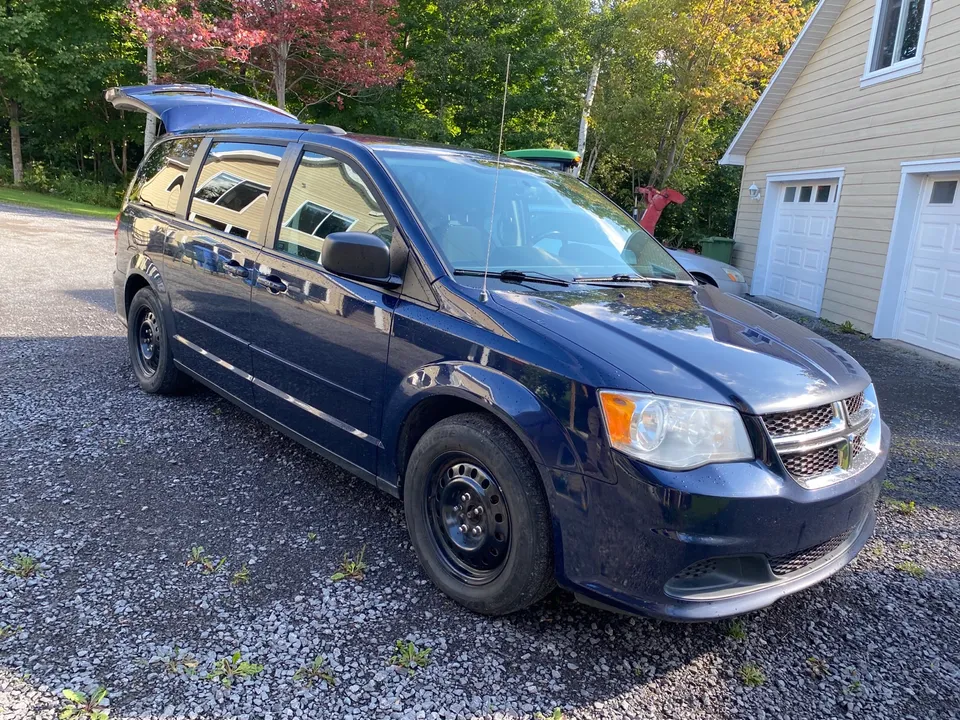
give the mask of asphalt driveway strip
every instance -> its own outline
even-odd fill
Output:
[[[958,718],[960,708],[960,370],[885,343],[806,320],[861,361],[876,381],[883,415],[893,430],[894,447],[875,537],[851,566],[820,585],[733,622],[685,625],[622,616],[580,605],[560,591],[526,612],[498,620],[474,616],[445,598],[426,579],[407,540],[401,505],[292,442],[204,389],[177,398],[149,396],[138,390],[128,363],[125,340],[112,310],[112,223],[5,205],[0,208],[0,565],[0,719],[55,718],[66,705],[85,703],[63,697],[64,688],[86,694],[103,685],[111,718],[541,718]],[[363,579],[332,580],[344,557],[365,548]],[[398,639],[430,652],[408,656],[412,669],[394,667]]]

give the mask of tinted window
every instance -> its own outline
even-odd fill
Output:
[[[214,142],[211,147],[200,172],[190,209],[190,220],[239,237],[261,241],[260,230],[267,204],[267,197],[276,178],[277,170],[285,148],[280,146],[230,142]]]
[[[280,229],[275,247],[282,252],[319,263],[324,238],[333,232],[352,231],[374,233],[389,243],[392,232],[383,213],[374,196],[362,179],[350,166],[333,158],[313,152],[306,152],[300,160],[282,213]]]
[[[176,209],[186,174],[202,138],[181,138],[156,143],[143,163],[131,188],[130,201],[168,213],[173,214]]]

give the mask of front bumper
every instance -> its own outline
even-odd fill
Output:
[[[869,540],[875,524],[875,508],[888,457],[889,429],[882,425],[880,454],[860,473],[836,484],[810,491],[761,462],[719,464],[684,472],[663,471],[619,456],[616,484],[559,471],[552,474],[558,582],[585,602],[616,610],[682,621],[714,620],[756,610],[829,577],[849,563]],[[742,568],[741,582],[715,592],[686,588],[675,579],[687,569],[715,566]],[[811,562],[780,576],[771,572],[770,566],[817,546],[829,549]]]

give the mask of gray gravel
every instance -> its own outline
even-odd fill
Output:
[[[560,591],[527,612],[498,621],[471,615],[440,595],[425,578],[407,541],[400,503],[352,478],[206,391],[178,398],[149,397],[136,388],[112,305],[112,223],[5,206],[0,209],[0,564],[10,566],[16,554],[29,554],[42,564],[28,580],[0,570],[0,718],[54,718],[65,703],[61,690],[107,687],[111,718],[529,718],[535,717],[596,718],[960,718],[960,371],[875,340],[823,330],[865,364],[877,382],[883,411],[895,434],[895,451],[876,536],[854,565],[822,584],[735,623],[680,625],[620,616],[578,605]],[[265,667],[259,674],[228,687],[208,677],[216,661],[234,654]],[[431,650],[428,667],[398,672],[388,661],[399,638]],[[368,568],[362,581],[331,582],[342,555],[365,546]],[[322,654],[337,683],[306,686],[293,675]],[[225,565],[210,576],[185,564],[194,545]],[[740,669],[754,663],[766,679],[758,688],[745,685]],[[892,500],[915,501],[917,510],[905,515],[891,506]],[[234,586],[230,578],[246,564],[251,581]],[[923,567],[922,579],[902,570],[906,561]]]

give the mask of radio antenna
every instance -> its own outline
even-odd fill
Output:
[[[479,298],[480,302],[487,302],[488,298],[487,285],[487,275],[489,271],[489,263],[495,214],[495,209],[500,168],[505,118],[505,111],[508,93],[508,87],[510,70],[511,54],[508,52],[506,68],[500,129],[497,156],[497,161],[491,211],[491,218],[487,245],[482,287]]]

